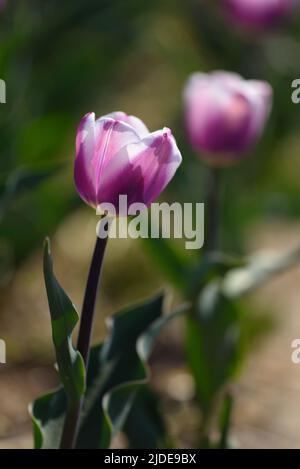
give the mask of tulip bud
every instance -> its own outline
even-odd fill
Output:
[[[77,190],[83,200],[90,205],[96,208],[105,203],[113,204],[118,214],[119,195],[126,195],[128,205],[137,202],[142,203],[148,206],[157,198],[171,180],[182,160],[180,152],[170,130],[166,128],[150,133],[144,123],[139,119],[133,116],[129,116],[122,112],[115,112],[95,120],[95,113],[90,113],[83,117],[78,128],[76,142],[76,153],[74,177]]]
[[[262,30],[276,27],[282,23],[299,3],[299,0],[223,0],[224,6],[229,15],[236,24],[245,27],[249,30]]]
[[[226,72],[218,71],[210,74],[198,73],[192,74],[185,87],[184,94],[186,128],[189,140],[194,149],[202,154],[203,158],[219,165],[241,158],[258,139],[263,130],[271,108],[272,94],[271,86],[265,82],[254,80],[245,80],[237,74]]]

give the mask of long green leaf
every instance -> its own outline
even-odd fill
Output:
[[[44,255],[44,275],[50,312],[51,316],[52,336],[55,348],[59,374],[69,402],[72,403],[78,401],[83,394],[85,389],[85,372],[83,360],[79,352],[74,349],[72,345],[72,332],[79,319],[77,311],[69,298],[59,284],[54,275],[50,247],[50,242],[47,238],[45,242]]]
[[[257,253],[251,256],[245,266],[228,271],[223,280],[223,292],[227,297],[236,298],[246,294],[261,286],[275,277],[280,274],[291,268],[300,262],[300,248],[295,249],[284,253],[264,252]]]
[[[77,448],[104,448],[109,446],[111,439],[124,425],[131,411],[137,393],[148,380],[147,360],[151,351],[154,339],[163,327],[173,318],[177,317],[183,310],[176,311],[173,315],[162,316],[163,306],[163,295],[159,295],[142,304],[135,306],[113,316],[110,326],[108,336],[104,343],[93,347],[91,351],[90,360],[87,376],[87,387],[80,424]],[[34,426],[36,447],[44,448],[48,447],[57,448],[60,442],[56,434],[60,434],[66,407],[66,403],[61,389],[35,400],[31,410]]]
[[[215,398],[216,394],[229,377],[231,377],[237,364],[240,330],[237,310],[235,304],[222,293],[221,286],[221,279],[210,282],[200,294],[197,302],[187,320],[187,355],[191,369],[195,378],[198,399],[204,411],[208,412]]]
[[[219,446],[218,444],[219,449],[226,449],[230,448],[229,433],[230,429],[232,412],[233,404],[233,396],[228,392],[224,397],[219,417],[219,425],[220,435]]]
[[[125,422],[123,430],[128,440],[130,448],[139,449],[153,449],[171,447],[171,445],[167,438],[165,424],[163,420],[160,408],[160,402],[158,398],[148,386],[143,386],[138,392]]]

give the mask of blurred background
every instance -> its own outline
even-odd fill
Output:
[[[228,169],[222,195],[222,248],[235,254],[262,249],[285,249],[300,245],[300,106],[291,102],[291,82],[300,76],[300,16],[295,15],[281,30],[271,34],[252,35],[233,27],[221,8],[221,2],[209,0],[154,0],[147,2],[136,0],[50,0],[46,2],[8,0],[0,13],[0,78],[5,80],[7,88],[6,104],[0,104],[0,336],[7,343],[7,364],[0,367],[0,448],[32,448],[31,425],[27,409],[29,401],[56,384],[49,315],[42,273],[42,249],[44,236],[50,235],[57,278],[80,310],[86,277],[95,238],[96,215],[78,197],[73,182],[74,141],[78,122],[85,113],[93,111],[99,116],[118,110],[139,116],[152,131],[167,125],[172,129],[185,160],[163,197],[169,200],[203,202],[206,171],[189,146],[184,133],[182,106],[182,89],[189,74],[198,70],[208,71],[218,69],[237,71],[246,77],[268,80],[274,88],[274,107],[266,132],[253,154],[239,166]],[[294,269],[240,303],[248,319],[252,348],[234,387],[236,399],[232,437],[239,447],[300,447],[300,417],[298,397],[300,390],[300,368],[291,363],[291,341],[300,336],[299,293],[300,269]],[[179,297],[162,251],[152,244],[133,240],[114,240],[109,243],[94,339],[102,339],[105,334],[104,318],[131,302],[148,296],[165,286],[175,299]],[[198,422],[197,409],[194,405],[194,384],[186,368],[181,324],[177,321],[162,335],[152,359],[153,370],[152,385],[161,396],[165,421],[178,447],[194,447]],[[175,244],[178,255],[196,263],[200,253],[186,252],[181,244]],[[116,447],[127,445],[121,437],[115,443]]]

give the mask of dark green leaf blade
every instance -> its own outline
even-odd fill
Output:
[[[219,417],[220,438],[218,447],[221,449],[226,449],[230,448],[229,435],[233,405],[233,396],[228,392],[224,397]]]
[[[210,282],[199,295],[198,301],[192,312],[187,319],[187,352],[189,363],[195,379],[198,398],[201,406],[205,412],[208,412],[218,391],[228,378],[232,376],[236,368],[239,354],[238,352],[240,332],[237,310],[235,304],[222,293],[221,286],[221,279]]]
[[[159,331],[173,318],[175,318],[185,310],[181,308],[171,315],[162,316],[164,295],[160,294],[142,304],[137,305],[115,315],[112,319],[108,336],[103,344],[92,347],[87,375],[87,389],[84,402],[77,444],[77,448],[108,448],[112,437],[123,427],[129,416],[139,390],[143,388],[148,378],[148,367],[146,362],[152,349],[153,342]],[[47,447],[54,442],[54,447],[58,446],[57,436],[57,426],[61,425],[66,407],[64,395],[60,389],[46,396],[39,398],[33,405],[31,410],[38,447]],[[162,426],[157,426],[160,436]],[[157,434],[157,442],[162,440]]]
[[[67,402],[66,395],[62,387],[59,390],[53,391],[38,398],[30,405],[29,410],[33,423],[34,441],[34,445],[35,449],[55,449],[59,448],[62,430],[64,422],[65,413],[67,406]]]
[[[78,401],[83,394],[85,389],[85,372],[83,360],[79,352],[74,349],[72,345],[72,332],[78,321],[78,314],[74,306],[69,298],[59,284],[54,275],[50,247],[50,241],[47,239],[45,243],[44,254],[44,275],[51,317],[52,335],[56,353],[59,375],[70,404]]]
[[[81,422],[78,441],[78,448],[101,448],[99,425],[102,419],[102,427],[110,426],[112,436],[121,429],[130,409],[136,393],[136,387],[144,383],[147,377],[145,366],[138,353],[137,348],[138,339],[147,332],[152,323],[162,315],[164,296],[160,294],[149,301],[131,308],[112,317],[109,335],[103,346],[94,347],[91,354],[91,359],[87,379],[88,388],[83,408],[83,416]]]
[[[167,441],[165,425],[160,411],[158,398],[148,386],[143,386],[138,392],[136,396],[131,409],[125,423],[123,431],[127,436],[130,448],[139,449],[153,449],[169,447],[170,448],[169,442]]]
[[[259,287],[273,278],[299,263],[300,259],[300,248],[296,248],[296,249],[286,252],[280,254],[272,252],[262,252],[251,255],[244,267],[231,269],[224,277],[223,284],[224,294],[231,298],[237,298],[250,292]]]
[[[104,397],[103,402],[103,406],[113,429],[113,434],[117,433],[127,421],[128,418],[136,420],[136,412],[144,412],[150,426],[152,426],[152,440],[157,442],[158,447],[163,442],[162,433],[163,423],[156,418],[152,421],[149,413],[150,397],[150,391],[148,388],[148,399],[142,391],[148,386],[145,386],[149,379],[150,372],[148,368],[148,360],[151,354],[155,340],[163,329],[172,321],[187,312],[191,306],[187,303],[186,302],[169,314],[158,317],[138,339],[136,343],[136,351],[138,359],[140,363],[139,367],[141,371],[141,375],[136,377],[136,379],[129,383],[125,383],[109,391]],[[154,405],[154,401],[155,397],[152,392],[152,408]],[[138,448],[142,439],[136,440]],[[154,435],[154,429],[157,429],[157,436]],[[133,442],[132,434],[131,436],[131,442]]]

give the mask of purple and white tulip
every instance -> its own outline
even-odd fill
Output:
[[[187,135],[193,148],[206,159],[218,164],[241,158],[258,139],[263,131],[270,112],[272,100],[272,88],[267,82],[253,80],[245,80],[238,74],[220,71],[208,74],[202,73],[195,73],[188,79],[184,92],[185,118]]]
[[[299,5],[299,0],[223,0],[224,6],[229,15],[236,24],[251,30],[261,30],[273,28],[281,24],[292,12],[297,5]]]
[[[115,112],[95,120],[95,113],[86,114],[81,121],[77,132],[76,143],[76,153],[74,177],[77,190],[83,200],[88,204],[96,208],[105,203],[113,204],[117,213],[119,196],[126,195],[128,205],[136,202],[143,203],[148,207],[162,192],[173,177],[182,160],[181,155],[170,129],[166,128],[150,133],[144,123],[136,117],[127,115],[122,112]]]

